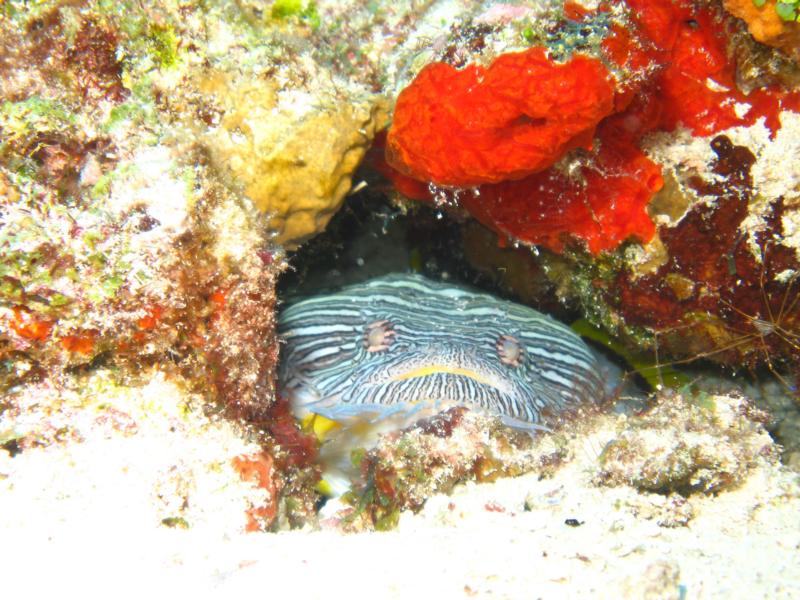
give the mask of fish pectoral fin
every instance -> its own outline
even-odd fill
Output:
[[[341,428],[341,424],[336,421],[319,414],[313,413],[308,413],[301,421],[302,429],[307,432],[313,433],[319,442],[323,442],[332,430]]]
[[[537,432],[544,432],[551,433],[553,430],[541,424],[533,423],[505,415],[500,415],[500,419],[503,424],[511,428],[526,432],[533,435]]]

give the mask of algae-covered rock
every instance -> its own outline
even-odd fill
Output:
[[[258,389],[269,396],[272,292],[273,280],[282,267],[280,250],[265,241],[263,217],[242,198],[227,192],[204,162],[201,149],[188,130],[197,119],[190,84],[196,59],[214,54],[202,33],[201,7],[189,8],[194,18],[178,20],[172,4],[153,6],[135,3],[110,11],[100,2],[79,8],[71,3],[50,2],[38,4],[35,10],[19,10],[17,4],[4,5],[0,28],[4,40],[0,111],[0,170],[4,200],[0,207],[1,238],[0,243],[0,319],[4,326],[0,335],[4,389],[33,376],[63,377],[65,368],[89,368],[112,363],[129,368],[161,361],[194,380],[213,384],[236,403],[246,403]],[[229,324],[244,320],[248,335],[258,337],[255,347]],[[240,291],[251,301],[225,305],[224,296],[236,298]],[[226,24],[243,27],[231,13]],[[165,100],[168,89],[184,91]],[[257,297],[259,308],[244,315]],[[236,370],[226,364],[234,354]]]
[[[780,449],[764,428],[770,417],[743,396],[715,394],[679,395],[668,391],[651,397],[651,406],[637,416],[611,415],[598,412],[577,415],[551,433],[539,433],[533,438],[501,426],[492,419],[457,408],[402,431],[386,434],[371,451],[354,452],[353,460],[360,465],[361,477],[344,498],[352,507],[335,506],[331,522],[348,530],[392,528],[410,512],[438,512],[448,500],[444,495],[462,496],[463,488],[510,477],[552,482],[535,486],[521,497],[517,510],[533,513],[547,512],[558,506],[580,505],[597,501],[613,503],[620,519],[652,522],[655,527],[671,529],[686,527],[712,497],[757,484],[765,472],[781,471],[789,481],[792,474],[779,464]],[[440,517],[448,522],[455,517],[447,508]],[[437,498],[434,508],[426,507],[430,498]],[[495,510],[493,503],[486,503],[485,511]],[[513,489],[513,480],[501,484]],[[585,498],[573,495],[578,488]]]
[[[320,232],[349,189],[351,175],[385,116],[379,101],[359,83],[338,80],[329,66],[318,65],[306,40],[320,23],[313,13],[276,10],[266,16],[251,5],[125,4],[115,9],[93,2],[79,8],[70,3],[50,2],[26,12],[13,3],[3,7],[0,101],[0,177],[2,238],[0,252],[0,319],[4,325],[0,341],[5,388],[35,373],[57,374],[64,367],[127,359],[167,360],[182,372],[213,384],[220,397],[240,412],[253,413],[270,406],[276,351],[273,328],[274,280],[285,265],[283,246]]]
[[[440,493],[449,493],[455,485],[468,481],[488,482],[504,476],[512,476],[538,468],[543,476],[558,468],[565,455],[560,438],[542,439],[533,448],[529,435],[505,428],[495,419],[473,413],[463,408],[454,408],[405,430],[387,435],[375,448],[365,452],[354,452],[354,460],[358,462],[363,477],[346,497],[356,508],[345,517],[345,525],[351,527],[357,523],[380,529],[393,528],[402,510],[419,510],[430,496]]]
[[[629,485],[642,492],[691,494],[695,493],[714,494],[741,484],[755,465],[765,461],[775,463],[778,459],[778,451],[763,426],[769,416],[754,408],[750,401],[740,397],[702,396],[692,400],[679,396],[663,401],[644,414],[626,421],[618,436],[606,444],[599,459],[600,468],[594,480],[599,485]]]

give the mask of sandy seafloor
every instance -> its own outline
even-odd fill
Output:
[[[150,597],[437,598],[800,598],[800,485],[797,472],[774,461],[757,461],[741,484],[716,495],[692,494],[687,498],[640,493],[630,486],[602,487],[591,482],[599,453],[623,417],[600,415],[595,425],[573,438],[569,459],[547,479],[535,473],[485,484],[463,483],[449,496],[433,496],[418,514],[403,513],[396,531],[347,534],[329,529],[244,534],[244,510],[262,492],[239,480],[227,459],[254,450],[228,422],[202,417],[202,411],[172,409],[181,391],[156,373],[151,383],[137,390],[110,391],[97,399],[104,408],[126,409],[137,423],[121,432],[94,424],[81,426],[98,408],[80,409],[72,415],[83,440],[28,449],[12,457],[5,452],[0,461],[0,522],[3,597]],[[163,527],[161,518],[179,512],[191,526],[187,529]],[[761,431],[758,443],[769,438]]]
[[[618,508],[619,494],[590,492],[578,484],[579,473],[564,472],[552,480],[538,482],[536,474],[484,485],[469,485],[451,497],[433,497],[420,515],[405,515],[397,532],[342,535],[332,531],[221,535],[213,530],[167,530],[142,521],[140,508],[121,498],[119,504],[94,503],[101,494],[125,496],[125,489],[84,489],[79,497],[88,501],[81,511],[58,485],[26,499],[27,510],[3,527],[3,588],[33,598],[47,595],[98,594],[127,597],[146,593],[230,597],[241,594],[262,597],[287,594],[297,598],[471,597],[528,598],[797,598],[800,594],[800,518],[800,497],[774,504],[775,486],[761,473],[741,489],[701,503],[689,527],[663,528],[653,521],[631,517]],[[524,499],[528,494],[545,498],[554,493],[551,506],[524,512]],[[564,524],[569,517],[584,522],[577,528]],[[505,513],[486,509],[487,504],[505,508]]]

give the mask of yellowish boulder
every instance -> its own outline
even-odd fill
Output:
[[[201,87],[214,95],[219,114],[218,123],[207,136],[207,144],[212,162],[223,174],[228,184],[250,198],[256,206],[270,216],[270,230],[275,232],[275,241],[292,250],[307,239],[321,232],[338,209],[351,186],[352,175],[369,147],[376,132],[386,125],[388,116],[385,101],[378,96],[353,93],[318,81],[294,86],[289,78],[277,76],[236,81],[217,73],[207,78]]]

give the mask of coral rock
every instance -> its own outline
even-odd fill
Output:
[[[615,70],[615,83],[594,68],[598,60],[577,55],[565,63],[544,69],[549,64],[541,47],[499,56],[488,68],[470,65],[460,71],[442,63],[429,64],[399,96],[386,147],[387,167],[381,168],[402,192],[415,199],[436,200],[424,183],[452,186],[481,186],[453,196],[471,215],[505,239],[562,252],[570,235],[584,241],[592,254],[614,249],[631,236],[648,243],[657,230],[645,208],[663,185],[661,169],[638,147],[645,134],[687,128],[696,136],[710,135],[735,126],[752,126],[762,119],[774,137],[781,127],[780,112],[800,109],[800,94],[772,87],[741,92],[736,85],[736,63],[728,56],[725,22],[715,7],[700,7],[682,0],[666,3],[626,0],[630,10],[628,26],[612,21],[598,50]],[[503,87],[516,72],[515,85],[524,80],[528,62],[546,71],[525,87],[526,97],[536,99],[533,106],[520,101]],[[561,27],[591,25],[601,12],[571,10]],[[597,104],[593,113],[572,96],[583,94]],[[569,150],[576,150],[555,164]],[[592,149],[588,156],[580,147]]]
[[[456,407],[399,432],[395,432],[381,439],[379,445],[362,456],[360,466],[364,482],[354,488],[354,499],[368,513],[374,526],[379,529],[393,527],[401,510],[419,510],[430,496],[437,493],[448,493],[458,483],[471,480],[483,482],[492,481],[502,476],[513,476],[536,468],[544,477],[558,468],[565,456],[562,446],[545,439],[534,445],[529,436],[503,427],[496,419],[473,413],[461,407]]]
[[[333,94],[325,101],[325,95],[313,96],[305,89],[295,89],[293,95],[274,82],[254,81],[234,83],[217,76],[209,78],[204,87],[216,94],[224,112],[219,127],[209,134],[208,147],[215,166],[229,174],[231,186],[240,187],[258,208],[271,216],[270,227],[276,234],[276,241],[289,249],[322,231],[341,204],[351,185],[351,176],[366,152],[376,131],[385,125],[385,108],[374,98],[361,101]],[[328,103],[318,107],[310,107],[321,100]]]

